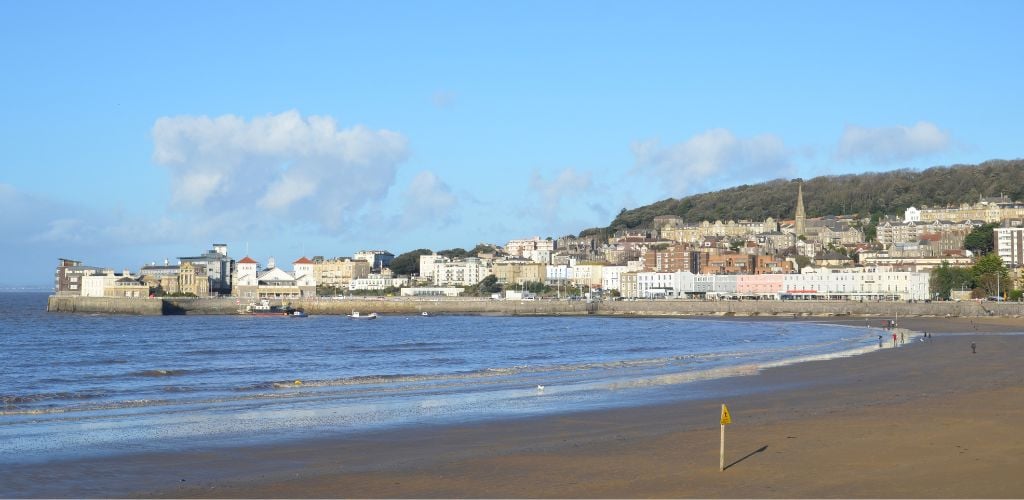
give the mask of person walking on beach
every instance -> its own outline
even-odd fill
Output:
[[[892,334],[893,343],[893,347],[896,347],[897,345],[897,334],[895,333]]]
[[[901,332],[900,334],[901,342],[900,341],[901,345],[904,344],[905,344],[905,332]]]
[[[972,354],[976,354],[976,345],[973,341],[971,344]]]
[[[878,338],[878,344],[879,348],[883,347],[883,339],[882,335],[879,335]]]

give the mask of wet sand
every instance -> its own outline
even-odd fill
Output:
[[[1001,334],[1024,331],[1024,320],[1015,318],[901,318],[899,326],[936,334],[933,339],[855,357],[772,368],[755,375],[701,382],[701,390],[712,390],[721,398],[446,427],[425,426],[349,437],[323,437],[314,441],[191,452],[149,454],[13,467],[0,472],[6,496],[89,497],[132,496],[195,497],[761,497],[991,498],[1024,497],[1024,346],[1024,336]],[[734,424],[727,427],[726,471],[719,471],[719,409],[722,402],[728,403]],[[859,318],[804,319],[832,323],[864,322]],[[681,400],[693,385],[679,385],[666,391],[679,391]]]

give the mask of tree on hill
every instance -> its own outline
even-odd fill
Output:
[[[437,254],[446,257],[450,259],[461,259],[470,256],[470,252],[468,252],[462,248],[451,248],[453,249],[442,250],[437,252]]]
[[[805,207],[808,217],[858,214],[864,217],[886,214],[901,214],[909,206],[943,206],[976,201],[982,196],[995,196],[1001,193],[1015,200],[1024,199],[1024,160],[993,160],[977,165],[961,165],[929,168],[923,171],[897,170],[888,172],[815,177],[804,182],[803,191]],[[794,216],[797,188],[797,182],[780,179],[753,185],[742,185],[718,191],[662,200],[646,206],[620,212],[606,230],[613,232],[620,229],[649,226],[655,217],[661,215],[676,215],[689,222],[723,220],[762,220],[768,217],[787,219]],[[583,231],[580,236],[599,233],[602,227]]]
[[[401,254],[395,257],[390,264],[390,268],[395,274],[404,275],[408,275],[419,274],[419,257],[422,255],[429,255],[433,253],[430,249],[418,249]]]
[[[983,255],[991,252],[994,248],[994,229],[1000,225],[997,223],[990,223],[974,229],[964,238],[964,247],[978,255]]]

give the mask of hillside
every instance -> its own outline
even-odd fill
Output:
[[[939,206],[977,201],[979,196],[992,197],[1004,194],[1015,200],[1024,200],[1024,159],[1011,160],[992,160],[976,165],[957,165],[949,167],[933,167],[922,171],[900,170],[886,172],[817,177],[804,181],[804,202],[808,217],[844,214],[886,214],[901,215],[908,206]],[[689,222],[724,220],[762,220],[769,216],[778,219],[791,219],[794,214],[797,189],[797,182],[780,179],[753,185],[743,185],[719,191],[694,195],[678,199],[668,199],[620,213],[607,229],[611,231],[648,225],[657,215],[677,215]]]

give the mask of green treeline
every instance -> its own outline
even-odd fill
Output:
[[[887,172],[817,177],[804,181],[804,202],[808,217],[859,214],[863,216],[891,214],[902,217],[904,210],[911,206],[938,206],[976,202],[981,197],[994,197],[1003,194],[1016,201],[1024,199],[1024,160],[992,160],[976,165],[957,165],[949,167],[935,167],[920,171],[904,169]],[[609,231],[647,226],[658,215],[676,215],[688,222],[740,220],[762,220],[768,217],[790,219],[794,216],[797,182],[780,179],[753,185],[743,185],[715,192],[699,194],[677,199],[668,199],[631,210],[624,209],[609,225]],[[597,231],[592,229],[584,232],[590,234]]]

